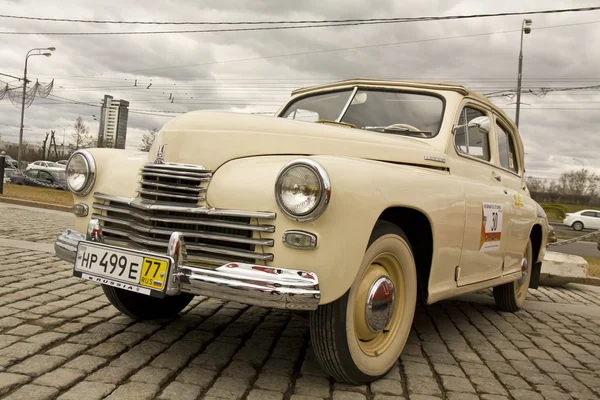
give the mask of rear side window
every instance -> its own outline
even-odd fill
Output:
[[[586,211],[581,214],[582,216],[595,217],[597,216],[597,213],[590,211]]]
[[[518,165],[516,156],[515,147],[514,141],[512,135],[508,133],[508,129],[506,129],[499,124],[496,124],[496,132],[500,163],[502,167],[511,171],[518,174]]]
[[[455,133],[455,146],[458,152],[487,161],[490,161],[489,140],[489,119],[485,113],[477,109],[469,107],[465,107],[461,112]]]

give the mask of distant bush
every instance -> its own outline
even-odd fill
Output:
[[[548,217],[549,220],[558,220],[563,221],[566,216],[567,211],[565,207],[561,205],[557,204],[540,204],[546,213]]]

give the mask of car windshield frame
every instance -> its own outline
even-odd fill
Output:
[[[446,100],[444,96],[438,93],[433,92],[401,88],[396,89],[387,87],[368,86],[354,85],[356,86],[333,89],[326,91],[310,92],[296,98],[288,103],[276,116],[280,118],[287,118],[286,113],[298,102],[311,97],[331,95],[345,92],[349,95],[343,106],[340,110],[340,114],[334,119],[311,121],[302,121],[305,122],[329,122],[356,127],[351,123],[344,121],[344,118],[347,114],[350,107],[357,95],[365,92],[394,93],[432,97],[440,101],[441,107],[436,131],[427,131],[427,136],[415,136],[411,134],[412,130],[405,129],[391,130],[375,130],[363,128],[358,129],[376,133],[391,134],[404,134],[411,137],[427,139],[432,139],[439,135],[444,121],[446,110]],[[293,118],[294,120],[301,121],[303,120]]]

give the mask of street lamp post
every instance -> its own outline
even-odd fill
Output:
[[[54,51],[56,47],[49,47],[47,48],[35,48],[28,51],[26,55],[24,71],[22,99],[21,116],[20,131],[19,135],[18,158],[18,169],[21,165],[22,145],[23,137],[24,119],[25,101],[26,94],[27,72],[27,63],[30,56],[42,55],[48,57],[52,56],[50,52],[41,53],[46,50]]]
[[[520,110],[521,88],[522,73],[523,55],[523,50],[522,52],[523,44],[523,38],[524,34],[530,34],[531,30],[530,26],[532,23],[532,19],[524,19],[522,23],[521,35],[520,48],[519,58],[518,75],[517,94],[516,107],[516,112],[515,123],[518,128],[519,124]]]

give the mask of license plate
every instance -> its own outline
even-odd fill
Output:
[[[95,282],[155,297],[164,297],[170,269],[172,258],[162,255],[121,248],[92,242],[80,241],[78,247],[74,268],[74,275],[81,278]]]

